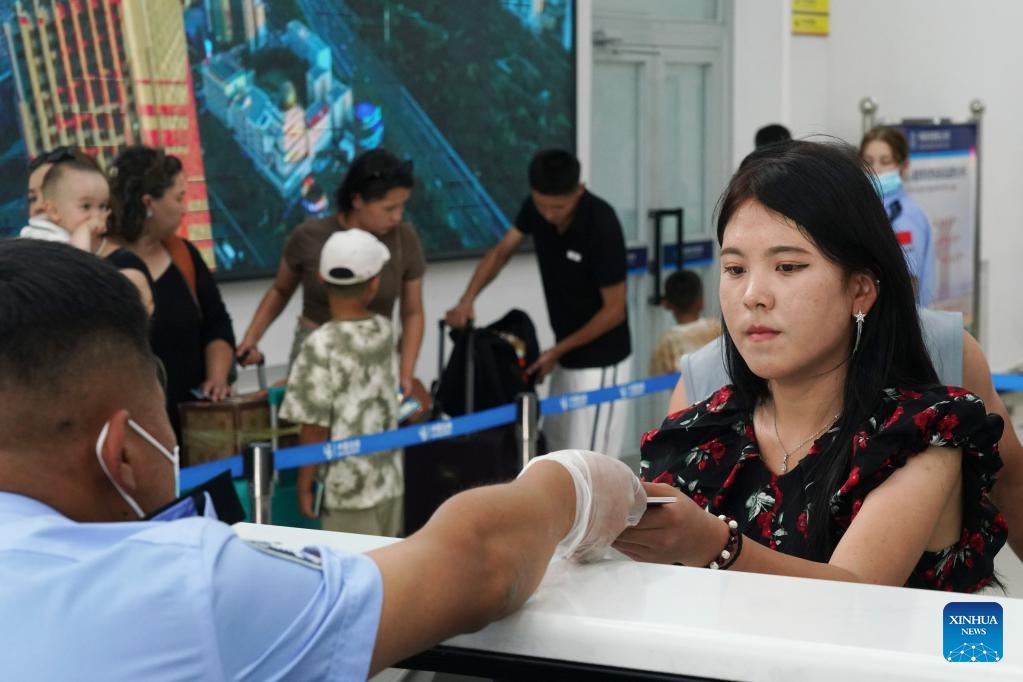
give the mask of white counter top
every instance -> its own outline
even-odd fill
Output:
[[[454,647],[673,674],[748,681],[891,680],[1023,680],[1023,600],[988,596],[982,597],[927,591],[635,563],[626,559],[582,566],[562,561],[552,563],[537,593],[519,612],[474,634],[455,637],[444,644]],[[943,659],[943,610],[948,601],[994,600],[1003,606],[1004,658],[1000,662],[980,664],[950,663]],[[360,553],[390,543],[391,539],[281,527],[236,524],[240,537],[280,542],[292,546],[319,544]]]

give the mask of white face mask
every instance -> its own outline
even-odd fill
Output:
[[[128,419],[127,424],[131,429],[170,461],[174,468],[175,490],[174,495],[176,499],[180,494],[180,456],[179,447],[175,446],[173,452],[169,451],[153,436],[133,420]],[[102,428],[96,442],[96,454],[100,466],[109,480],[124,500],[140,519],[146,515],[138,504],[115,480],[111,475],[102,456],[102,451],[109,429],[109,422],[106,422]]]

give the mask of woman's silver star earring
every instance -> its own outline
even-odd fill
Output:
[[[854,355],[859,346],[866,315],[862,310],[857,311],[853,316],[856,322],[856,337],[853,352]]]

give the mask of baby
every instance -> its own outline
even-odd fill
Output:
[[[105,232],[109,213],[110,190],[106,177],[94,160],[75,159],[53,165],[45,175],[42,185],[43,213],[30,218],[28,225],[21,230],[21,237],[69,243],[83,250],[95,252],[101,243],[102,236]]]

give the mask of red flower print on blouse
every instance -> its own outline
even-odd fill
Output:
[[[991,439],[995,428],[982,403],[962,389],[939,387],[923,389],[893,387],[882,392],[878,409],[853,428],[847,447],[852,455],[838,489],[832,490],[820,509],[814,509],[814,528],[819,523],[830,530],[831,547],[822,548],[826,557],[862,511],[863,501],[911,458],[936,444],[953,446],[962,450],[964,504],[969,501],[972,513],[964,514],[960,540],[943,549],[923,552],[906,584],[912,587],[973,591],[991,581],[993,558],[1006,538],[1006,523],[987,495],[1001,462]],[[666,462],[668,471],[655,480],[676,486],[702,508],[734,517],[749,540],[794,556],[809,556],[812,541],[807,493],[809,486],[823,484],[821,473],[815,466],[800,467],[795,476],[778,476],[763,461],[747,403],[732,389],[723,389],[694,408],[671,416],[682,421],[644,439],[644,460]]]
[[[937,410],[933,407],[928,407],[913,416],[913,422],[919,431],[923,433],[927,431],[929,425],[937,415]]]
[[[976,553],[982,553],[986,545],[984,538],[979,532],[975,532],[970,535],[969,541],[969,545]]]
[[[658,483],[672,485],[673,483],[673,475],[671,471],[666,470],[657,476],[651,483]]]
[[[943,441],[948,442],[952,441],[954,437],[954,430],[960,425],[960,418],[956,415],[951,413],[945,415],[938,423],[936,427],[937,432],[940,434]]]
[[[726,454],[726,447],[720,440],[715,439],[704,443],[697,446],[699,449],[708,453],[715,463],[719,463]]]
[[[858,466],[852,468],[847,479],[840,489],[838,493],[847,493],[858,485],[860,480],[860,470]]]
[[[762,538],[770,538],[772,534],[772,529],[773,513],[769,511],[763,511],[756,516],[756,523],[760,530]]]
[[[733,392],[732,387],[726,386],[720,390],[715,394],[707,405],[706,410],[709,412],[718,412],[727,403]]]
[[[676,421],[694,409],[694,405],[690,405],[679,410],[673,413],[667,414],[666,420],[672,422]]]
[[[964,388],[953,386],[947,387],[949,397],[955,398],[968,395],[972,392]]]
[[[808,537],[808,511],[804,509],[797,517],[796,526],[797,531],[804,537]]]
[[[854,455],[858,451],[867,448],[869,444],[869,437],[866,431],[860,431],[853,437],[853,451]]]
[[[647,444],[651,440],[659,433],[659,429],[653,429],[643,433],[641,436],[640,444],[641,448]]]
[[[902,405],[898,405],[892,414],[884,423],[882,428],[886,429],[890,427],[901,419],[904,413],[904,409]]]

